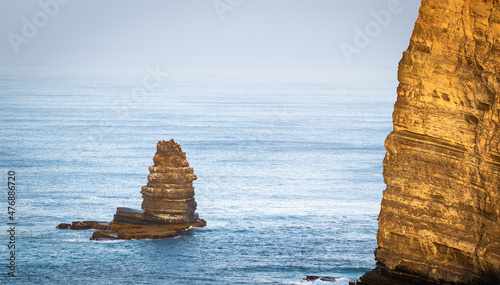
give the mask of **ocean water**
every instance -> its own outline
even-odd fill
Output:
[[[16,277],[8,277],[7,188],[0,198],[2,219],[0,284],[346,284],[374,267],[373,252],[376,246],[377,217],[383,190],[382,165],[385,138],[392,129],[391,116],[396,96],[396,71],[385,71],[358,77],[339,76],[324,80],[267,80],[185,76],[170,76],[147,91],[141,84],[143,78],[134,76],[10,75],[0,78],[0,168],[5,186],[9,170],[16,172]],[[182,233],[175,239],[122,241],[89,241],[92,231],[56,230],[56,224],[80,220],[112,220],[117,206],[141,208],[140,186],[145,185],[158,140],[172,139],[180,143],[198,177],[194,183],[199,216],[207,221],[208,226]],[[308,275],[339,277],[336,282],[308,282],[301,280]]]

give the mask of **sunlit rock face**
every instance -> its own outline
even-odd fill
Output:
[[[192,182],[197,179],[186,158],[186,154],[182,151],[181,146],[172,140],[168,141],[160,141],[157,145],[157,151],[153,159],[154,165],[148,168],[150,172],[147,185],[142,187],[141,193],[143,197],[142,208],[148,214],[159,219],[192,219],[196,218],[196,203],[194,197],[194,189]]]
[[[404,54],[399,66],[399,78],[398,96],[393,115],[394,130],[387,138],[385,145],[387,150],[384,162],[384,179],[387,187],[384,192],[379,218],[378,247],[375,253],[378,268],[361,278],[363,284],[399,284],[384,277],[407,278],[403,284],[410,284],[410,280],[440,284],[497,284],[500,274],[500,124],[500,2],[496,0],[423,0],[408,50]]]

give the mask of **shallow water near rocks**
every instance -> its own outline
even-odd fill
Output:
[[[16,219],[18,223],[16,237],[16,278],[6,276],[7,236],[3,233],[0,284],[314,284],[303,280],[307,275],[339,277],[335,282],[314,281],[315,284],[346,284],[374,267],[373,252],[376,246],[377,217],[383,189],[382,166],[385,138],[392,129],[391,116],[395,98],[395,71],[367,79],[332,78],[329,82],[315,82],[231,80],[203,80],[195,78],[169,78],[139,98],[129,95],[140,84],[141,78],[78,76],[7,76],[0,79],[0,131],[0,166],[6,182],[8,170],[16,171]],[[117,207],[141,208],[140,186],[145,184],[158,140],[172,139],[180,143],[199,179],[194,182],[199,215],[209,223],[207,227],[184,232],[174,239],[100,242],[90,241],[91,231],[56,230],[56,224],[80,220],[112,220]],[[5,234],[7,215],[5,210],[2,226]]]

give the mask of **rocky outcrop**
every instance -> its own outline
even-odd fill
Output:
[[[85,221],[81,222],[77,221],[75,222],[70,223],[72,224],[65,223],[61,223],[55,228],[62,229],[85,230],[91,229],[95,229],[104,230],[109,229],[109,222],[97,221]]]
[[[164,223],[168,224],[177,223],[190,223],[198,221],[198,216],[195,212],[197,204],[194,198],[194,191],[193,182],[197,177],[186,159],[186,154],[182,151],[181,146],[173,140],[167,141],[160,141],[157,145],[157,151],[153,159],[154,165],[149,167],[150,172],[147,185],[143,186],[141,193],[143,197],[142,207],[143,211],[125,208],[118,208],[114,218],[114,222],[135,223],[144,224],[155,223],[159,224]]]
[[[186,159],[186,155],[182,151],[181,146],[173,140],[167,141],[160,141],[157,145],[157,151],[153,159],[154,165],[149,168],[150,173],[147,185],[142,187],[143,202],[141,210],[122,207],[118,207],[112,223],[90,221],[76,222],[70,224],[62,223],[56,227],[60,229],[73,229],[77,230],[92,229],[101,230],[93,232],[92,240],[111,239],[134,239],[175,237],[177,232],[186,230],[192,227],[206,227],[206,221],[202,220],[195,212],[197,205],[194,198],[194,188],[191,182],[197,179],[196,175]]]
[[[191,219],[195,218],[196,203],[194,197],[194,188],[192,183],[197,177],[186,159],[186,155],[181,149],[180,145],[171,140],[167,142],[163,141],[158,143],[157,147],[157,151],[153,159],[154,165],[149,168],[150,173],[147,185],[142,187],[141,193],[143,197],[142,209],[147,213],[160,219],[164,218],[169,219]]]
[[[418,284],[497,284],[500,276],[500,37],[500,2],[495,0],[423,0],[409,47],[400,63],[398,77],[399,81],[398,96],[393,115],[394,130],[388,137],[385,144],[387,150],[384,162],[384,179],[387,187],[383,194],[377,238],[378,247],[375,253],[378,268],[361,278],[362,284],[410,284],[414,281]]]

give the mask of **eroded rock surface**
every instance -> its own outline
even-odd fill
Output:
[[[404,54],[399,66],[399,77],[398,97],[393,114],[394,130],[388,137],[385,144],[387,150],[384,162],[384,177],[387,187],[383,194],[377,238],[378,246],[376,253],[377,269],[365,275],[361,284],[399,284],[394,280],[400,277],[405,279],[401,284],[411,284],[411,280],[420,280],[417,284],[433,283],[440,284],[497,284],[500,273],[500,127],[499,123],[500,107],[500,2],[492,0],[423,0],[408,50]]]
[[[180,145],[171,140],[167,142],[163,141],[158,143],[157,147],[157,151],[153,159],[154,165],[148,168],[150,172],[147,185],[142,187],[141,193],[143,196],[142,208],[146,214],[152,216],[152,218],[173,220],[178,219],[194,219],[198,217],[195,215],[196,205],[194,197],[194,189],[192,182],[197,179],[193,169],[190,167],[185,154],[182,150]]]
[[[157,151],[153,159],[154,165],[149,168],[150,173],[147,185],[142,187],[143,202],[141,210],[122,207],[118,207],[112,223],[91,221],[75,222],[71,224],[63,223],[56,227],[60,229],[71,229],[76,230],[95,229],[100,230],[94,232],[91,239],[95,240],[110,239],[139,239],[150,238],[150,239],[175,237],[178,232],[187,230],[192,227],[205,227],[207,222],[203,220],[195,213],[196,203],[194,199],[194,188],[191,182],[197,179],[196,175],[186,159],[186,155],[182,151],[181,146],[173,140],[167,141],[160,141],[157,145]]]

